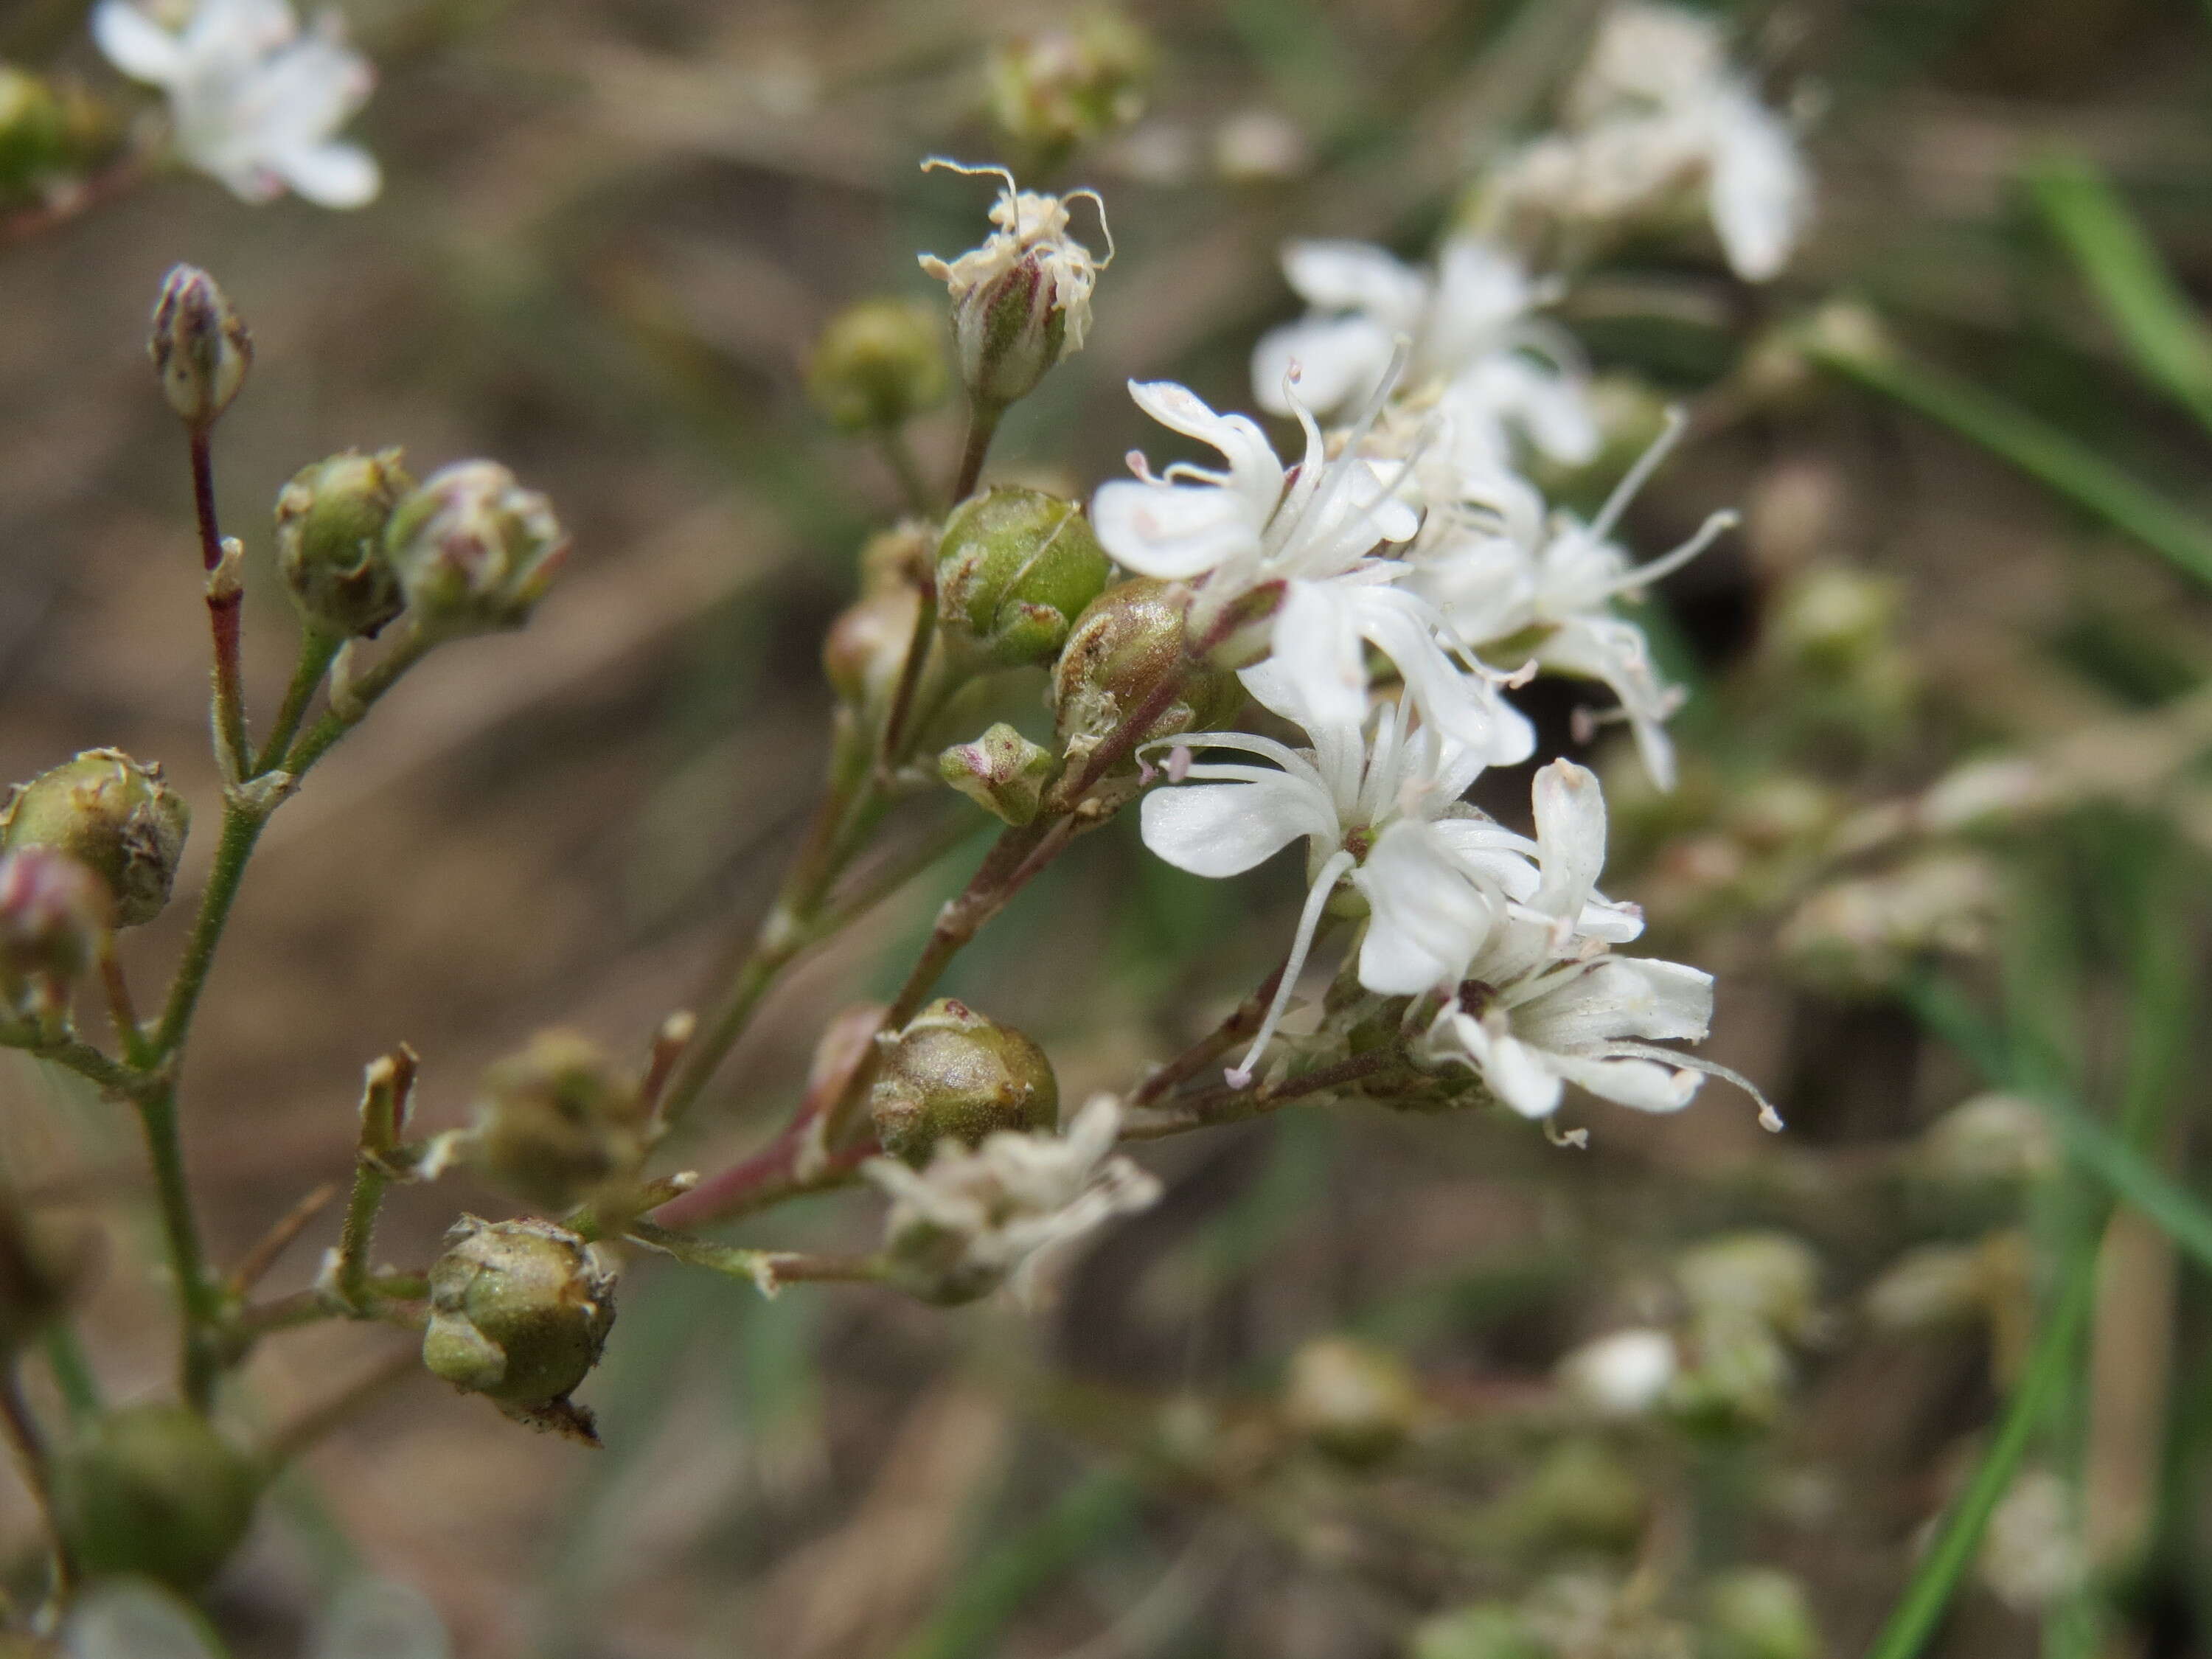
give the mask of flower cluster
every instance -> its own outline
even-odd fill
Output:
[[[1562,760],[1537,775],[1533,842],[1491,821],[1461,799],[1482,769],[1528,760],[1535,734],[1504,694],[1540,669],[1601,681],[1614,692],[1655,783],[1671,787],[1674,768],[1663,724],[1680,697],[1659,678],[1644,631],[1616,608],[1698,555],[1735,520],[1723,512],[1665,556],[1639,565],[1615,538],[1626,507],[1680,434],[1675,416],[1588,524],[1547,504],[1517,468],[1530,453],[1570,466],[1595,459],[1601,434],[1578,353],[1562,331],[1533,313],[1566,290],[1564,276],[1538,276],[1503,237],[1455,231],[1427,271],[1357,243],[1297,242],[1284,256],[1291,284],[1315,309],[1261,340],[1253,362],[1255,400],[1299,422],[1304,455],[1287,466],[1257,424],[1169,383],[1133,383],[1132,396],[1152,418],[1219,453],[1219,468],[1180,463],[1100,488],[1091,507],[1100,544],[1123,568],[1181,586],[1194,650],[1242,672],[1250,696],[1306,736],[1304,747],[1243,731],[1194,732],[1154,740],[1174,782],[1143,802],[1146,843],[1176,866],[1212,878],[1237,874],[1304,839],[1310,889],[1273,1004],[1230,1083],[1247,1086],[1287,1010],[1308,951],[1332,914],[1362,927],[1352,972],[1367,994],[1413,1000],[1403,1016],[1427,1065],[1471,1069],[1490,1096],[1530,1116],[1548,1117],[1568,1085],[1646,1110],[1679,1109],[1713,1066],[1654,1045],[1704,1037],[1712,1009],[1711,976],[1681,965],[1614,956],[1642,930],[1638,913],[1598,895],[1607,815],[1595,775]],[[1803,187],[1786,133],[1729,73],[1708,26],[1673,11],[1635,6],[1615,14],[1573,99],[1573,128],[1503,163],[1497,188],[1516,191],[1540,154],[1596,155],[1640,132],[1658,180],[1604,209],[1609,222],[1644,210],[1657,191],[1701,168],[1731,261],[1747,276],[1771,276],[1802,217]]]

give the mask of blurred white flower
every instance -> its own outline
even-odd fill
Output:
[[[1268,332],[1255,349],[1253,373],[1255,398],[1273,413],[1291,414],[1300,402],[1323,416],[1370,398],[1389,380],[1401,341],[1406,345],[1407,385],[1437,393],[1437,416],[1449,425],[1450,446],[1465,464],[1505,465],[1512,458],[1508,434],[1517,431],[1547,456],[1570,465],[1589,461],[1596,453],[1600,437],[1578,353],[1565,333],[1528,315],[1543,296],[1511,254],[1481,238],[1462,235],[1445,243],[1433,276],[1408,267],[1379,247],[1349,241],[1299,241],[1285,246],[1282,264],[1291,286],[1315,308],[1307,318]]]
[[[1139,477],[1103,484],[1093,497],[1092,520],[1103,547],[1120,563],[1138,574],[1197,586],[1189,629],[1202,640],[1240,598],[1279,583],[1282,597],[1269,624],[1268,648],[1297,684],[1300,701],[1328,725],[1358,726],[1366,716],[1369,678],[1362,642],[1372,644],[1395,664],[1425,719],[1480,753],[1486,763],[1511,764],[1528,756],[1534,732],[1497,695],[1495,680],[1470,660],[1463,669],[1438,636],[1440,620],[1425,599],[1390,585],[1407,572],[1381,550],[1412,540],[1421,523],[1416,507],[1401,497],[1411,483],[1407,466],[1358,454],[1355,438],[1332,460],[1310,414],[1299,410],[1307,452],[1293,474],[1248,416],[1218,414],[1180,384],[1131,382],[1132,398],[1160,423],[1214,447],[1228,463],[1225,471],[1177,462],[1156,477],[1138,453],[1129,459]]]
[[[1630,3],[1613,10],[1568,100],[1568,131],[1537,140],[1505,160],[1497,179],[1498,204],[1530,203],[1568,222],[1596,225],[1661,214],[1686,194],[1702,191],[1707,212],[1731,267],[1747,281],[1765,282],[1779,273],[1802,233],[1811,212],[1811,181],[1793,132],[1728,66],[1717,28],[1710,20],[1672,6]]]
[[[927,1166],[919,1172],[892,1158],[874,1158],[860,1172],[892,1199],[884,1241],[902,1283],[933,1299],[965,1301],[1008,1282],[1018,1299],[1033,1301],[1049,1255],[1116,1215],[1143,1210],[1158,1199],[1159,1183],[1127,1158],[1111,1154],[1120,1131],[1121,1108],[1113,1096],[1095,1096],[1059,1133],[995,1132],[972,1150],[949,1138],[939,1141]]]
[[[342,21],[335,11],[323,13],[304,33],[288,0],[200,0],[180,27],[173,30],[131,0],[101,0],[91,16],[94,39],[112,64],[126,75],[159,87],[168,95],[176,150],[187,163],[220,179],[241,198],[253,203],[273,199],[288,187],[321,206],[339,209],[360,207],[375,198],[382,182],[376,161],[364,149],[336,140],[335,134],[364,105],[375,80],[370,63],[346,45]]]
[[[1561,1388],[1582,1407],[1605,1417],[1629,1417],[1642,1414],[1661,1401],[1680,1370],[1680,1358],[1674,1337],[1661,1329],[1638,1328],[1621,1330],[1589,1342],[1566,1354],[1556,1371]]]
[[[1431,507],[1420,540],[1410,552],[1408,588],[1435,605],[1456,638],[1477,648],[1494,646],[1558,672],[1601,680],[1619,697],[1648,772],[1662,789],[1674,781],[1674,753],[1663,726],[1681,696],[1658,678],[1643,629],[1615,612],[1615,601],[1639,597],[1645,587],[1694,559],[1737,520],[1732,512],[1716,513],[1688,542],[1640,567],[1610,537],[1632,496],[1671,447],[1681,425],[1676,416],[1587,526],[1565,513],[1547,514],[1540,495],[1524,480],[1503,471],[1430,483],[1431,493],[1457,496]]]
[[[1383,702],[1367,720],[1342,723],[1317,710],[1297,679],[1275,661],[1244,672],[1244,684],[1262,704],[1307,730],[1313,747],[1297,750],[1270,738],[1237,732],[1189,733],[1170,740],[1176,750],[1240,750],[1273,763],[1178,763],[1179,786],[1153,790],[1140,807],[1143,837],[1149,849],[1175,866],[1209,878],[1239,875],[1301,837],[1307,841],[1310,891],[1277,992],[1252,1045],[1229,1078],[1240,1087],[1273,1037],[1330,897],[1344,879],[1365,900],[1370,917],[1358,964],[1361,983],[1384,994],[1410,994],[1457,982],[1513,897],[1534,897],[1541,884],[1529,857],[1534,844],[1461,805],[1459,799],[1486,764],[1483,754],[1418,719],[1407,702]]]

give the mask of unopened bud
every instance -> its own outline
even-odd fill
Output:
[[[112,900],[114,925],[131,927],[152,920],[167,902],[191,817],[186,801],[163,785],[159,765],[142,765],[118,750],[93,750],[14,787],[4,808],[0,808],[0,851],[13,853],[37,848],[64,854],[88,867],[105,884]]]
[[[105,1413],[94,1419],[54,1461],[53,1501],[57,1525],[79,1568],[91,1577],[143,1576],[188,1592],[204,1585],[234,1553],[250,1527],[263,1479],[260,1468],[200,1415],[180,1404],[153,1403]]]
[[[1632,1547],[1644,1529],[1650,1498],[1632,1471],[1606,1445],[1593,1438],[1573,1438],[1557,1446],[1507,1501],[1505,1517],[1517,1538],[1549,1551],[1589,1549],[1622,1552]]]
[[[464,1391],[484,1395],[513,1417],[590,1437],[590,1417],[567,1400],[598,1362],[615,1316],[615,1275],[593,1247],[568,1230],[535,1218],[489,1223],[466,1215],[447,1233],[447,1249],[429,1270],[430,1310],[422,1351],[426,1369]]]
[[[165,278],[153,313],[149,349],[167,400],[179,416],[197,431],[211,427],[237,395],[252,363],[252,337],[218,284],[204,270],[179,264]]]
[[[471,460],[443,467],[398,504],[387,524],[386,546],[406,599],[426,628],[450,635],[520,627],[556,577],[568,551],[568,542],[545,495],[521,487],[509,469],[489,460]]]
[[[1683,1254],[1675,1262],[1675,1279],[1695,1315],[1706,1318],[1741,1318],[1754,1322],[1788,1339],[1802,1339],[1811,1332],[1817,1317],[1820,1270],[1818,1259],[1802,1241],[1779,1232],[1747,1231],[1719,1237]]]
[[[1288,1425],[1328,1455],[1355,1466],[1376,1462],[1399,1450],[1419,1423],[1422,1403],[1413,1379],[1395,1354],[1346,1338],[1330,1337],[1308,1342],[1292,1357],[1283,1398],[1284,1418]]]
[[[1417,1627],[1408,1649],[1409,1659],[1553,1659],[1553,1650],[1538,1637],[1520,1611],[1503,1603],[1480,1603],[1432,1616]]]
[[[404,598],[386,546],[385,535],[394,509],[415,483],[400,465],[401,452],[390,448],[370,457],[352,450],[310,465],[298,471],[276,497],[275,538],[278,566],[295,605],[309,627],[336,637],[373,636],[403,609]]]
[[[1134,121],[1142,112],[1154,55],[1152,40],[1139,26],[1119,9],[1101,9],[1084,15],[1071,27],[1050,28],[1004,43],[993,51],[988,68],[991,118],[1005,136],[1043,161],[1060,157],[1080,144],[1094,142]]]
[[[939,757],[939,773],[943,781],[1007,823],[1018,826],[1031,822],[1036,815],[1044,789],[1055,772],[1056,762],[1053,752],[1027,738],[1009,724],[995,724],[975,740],[945,749]]]
[[[550,1030],[536,1035],[524,1050],[488,1068],[477,1095],[475,1127],[466,1143],[465,1162],[489,1183],[535,1209],[559,1212],[635,1181],[650,1147],[635,1079],[619,1067],[595,1044],[571,1031]]]
[[[927,1164],[939,1139],[951,1138],[973,1148],[994,1131],[1050,1130],[1058,1120],[1057,1082],[1048,1059],[1040,1048],[1020,1032],[992,1021],[957,1000],[941,999],[929,1005],[888,1042],[869,1103],[878,1136],[886,1152],[919,1169]]]
[[[1794,1577],[1772,1569],[1749,1567],[1731,1570],[1713,1578],[1706,1592],[1705,1651],[1714,1659],[1819,1659],[1823,1645],[1803,1588]]]
[[[9,1017],[57,1034],[66,1021],[70,988],[93,964],[112,923],[114,905],[106,885],[89,867],[67,854],[47,848],[27,847],[0,856],[0,1001]]]
[[[1078,618],[1055,667],[1054,690],[1058,737],[1064,751],[1073,752],[1095,745],[1143,706],[1169,676],[1188,671],[1181,690],[1139,737],[1140,743],[1217,726],[1233,718],[1243,700],[1243,689],[1233,673],[1210,665],[1192,664],[1186,660],[1186,609],[1183,599],[1161,580],[1143,577],[1115,585],[1099,595]]]
[[[1064,198],[1017,190],[1011,178],[988,216],[999,228],[981,246],[949,263],[931,254],[921,256],[922,269],[947,285],[952,304],[957,355],[963,382],[976,405],[999,410],[1028,394],[1060,359],[1081,349],[1089,326],[1091,296],[1099,266],[1085,246],[1068,235],[1069,215]]]
[[[872,300],[853,305],[834,316],[817,340],[807,368],[807,393],[824,416],[842,431],[857,433],[892,428],[944,400],[951,389],[941,316],[934,308],[908,301]]]
[[[1018,486],[995,486],[957,506],[945,523],[936,565],[940,624],[948,642],[962,653],[1003,666],[1048,662],[1060,651],[1074,621],[1102,592],[1111,567],[1079,505],[1038,490]]]

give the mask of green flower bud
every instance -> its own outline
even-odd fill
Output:
[[[1208,665],[1186,665],[1185,606],[1167,583],[1142,577],[1118,584],[1099,595],[1076,621],[1054,671],[1054,691],[1058,737],[1064,753],[1077,754],[1096,745],[1146,702],[1165,678],[1187,665],[1191,670],[1178,695],[1142,732],[1141,742],[1226,725],[1242,706],[1244,692],[1232,672]]]
[[[956,507],[945,525],[935,567],[941,628],[949,644],[964,654],[1005,667],[1048,661],[1059,652],[1075,618],[1101,594],[1111,568],[1079,505],[1027,487],[995,486]]]
[[[385,544],[386,532],[393,510],[415,483],[400,465],[401,451],[390,448],[370,457],[351,450],[302,468],[278,495],[276,508],[276,544],[278,566],[295,605],[308,627],[339,637],[373,636],[403,609],[404,599]]]
[[[1799,1340],[1810,1334],[1817,1318],[1820,1271],[1819,1259],[1802,1241],[1779,1232],[1747,1231],[1721,1237],[1681,1255],[1674,1270],[1685,1298],[1699,1317],[1745,1319],[1764,1325],[1780,1336]]]
[[[945,399],[951,386],[941,314],[933,307],[902,300],[869,300],[849,307],[833,317],[817,342],[807,371],[807,393],[832,424],[850,434],[891,428]]]
[[[994,123],[1007,138],[1045,161],[1062,156],[1079,145],[1096,141],[1135,121],[1142,113],[1155,54],[1152,40],[1140,26],[1118,9],[1101,9],[1081,17],[1072,27],[1052,28],[1003,43],[993,51],[988,65],[990,112]]]
[[[1726,1571],[1711,1581],[1706,1591],[1705,1652],[1710,1659],[1819,1659],[1823,1645],[1803,1588],[1793,1577],[1771,1569],[1747,1567]]]
[[[545,495],[522,488],[508,468],[487,460],[471,460],[441,468],[396,507],[386,526],[386,546],[405,598],[425,627],[446,634],[476,633],[520,626],[556,575],[568,549],[567,538]]]
[[[1565,1441],[1545,1457],[1531,1477],[1508,1499],[1510,1518],[1516,1535],[1542,1550],[1586,1549],[1622,1553],[1632,1548],[1642,1534],[1650,1506],[1649,1497],[1629,1468],[1606,1445],[1591,1438]]]
[[[95,872],[75,858],[47,848],[27,847],[0,856],[0,1002],[7,1016],[58,1034],[66,1022],[70,988],[92,965],[111,927],[114,906],[107,886]]]
[[[118,750],[92,750],[14,788],[0,816],[0,851],[15,852],[37,847],[65,854],[88,866],[102,880],[113,901],[115,926],[130,927],[150,921],[165,908],[191,823],[189,805],[162,783],[159,765],[142,765]]]
[[[973,1148],[992,1132],[1050,1129],[1058,1121],[1058,1092],[1054,1070],[1043,1051],[1023,1034],[986,1018],[956,1000],[940,999],[927,1007],[888,1043],[869,1101],[877,1134],[886,1152],[920,1169],[941,1139],[951,1137]]]
[[[1401,1447],[1419,1423],[1422,1406],[1414,1382],[1395,1354],[1346,1338],[1334,1337],[1310,1341],[1292,1357],[1282,1403],[1285,1423],[1324,1452],[1352,1465],[1367,1465],[1386,1459]]]
[[[154,310],[148,348],[165,396],[173,410],[193,429],[204,431],[217,420],[240,392],[252,362],[253,349],[250,335],[222,289],[207,272],[190,265],[179,264],[165,277]]]
[[[214,1577],[241,1542],[252,1522],[262,1481],[261,1468],[198,1414],[181,1405],[155,1402],[106,1413],[92,1420],[54,1461],[53,1499],[57,1525],[81,1569],[92,1577],[143,1575],[184,1591],[195,1590]]]
[[[62,101],[45,78],[0,63],[0,198],[18,197],[30,192],[65,167],[69,158],[70,137],[68,117]]]
[[[1524,1617],[1515,1608],[1501,1603],[1479,1603],[1436,1615],[1418,1626],[1408,1649],[1409,1659],[1552,1659],[1553,1650],[1530,1630]]]
[[[1036,817],[1043,792],[1057,769],[1054,753],[1024,737],[1011,725],[1001,722],[992,726],[979,739],[945,749],[939,757],[939,772],[943,781],[1010,825],[1027,824]]]
[[[495,1063],[484,1074],[475,1108],[476,1126],[466,1144],[465,1162],[490,1184],[536,1209],[559,1212],[635,1180],[650,1147],[635,1079],[617,1066],[598,1046],[574,1033],[556,1030],[538,1034],[522,1052]]]
[[[447,1234],[447,1249],[429,1269],[429,1316],[422,1347],[425,1368],[463,1391],[483,1395],[512,1416],[548,1426],[564,1426],[589,1437],[590,1417],[567,1400],[598,1362],[615,1316],[613,1272],[580,1237],[549,1222],[528,1218],[492,1223],[465,1215]]]
[[[1717,1315],[1696,1321],[1687,1344],[1692,1363],[1674,1380],[1667,1397],[1668,1409],[1693,1431],[1728,1435],[1771,1424],[1779,1413],[1793,1374],[1789,1354],[1770,1325],[1742,1316]]]

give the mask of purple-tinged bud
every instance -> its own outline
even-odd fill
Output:
[[[817,342],[807,370],[807,392],[817,408],[839,429],[854,434],[890,429],[945,399],[950,389],[942,316],[933,308],[910,301],[878,299],[856,303],[833,316]]]
[[[386,527],[386,545],[408,604],[425,629],[448,636],[520,627],[556,576],[568,549],[568,541],[544,495],[522,488],[507,467],[486,460],[470,460],[443,467],[397,506]]]
[[[295,475],[276,497],[275,539],[278,565],[295,604],[310,628],[338,638],[373,635],[401,611],[404,600],[385,543],[386,533],[393,512],[415,483],[400,465],[401,451],[389,448],[371,457],[352,450],[307,465]]]
[[[882,1065],[870,1097],[870,1110],[884,1152],[920,1169],[941,1139],[951,1137],[973,1148],[992,1132],[1048,1129],[1058,1121],[1058,1085],[1048,1059],[1039,1047],[1018,1031],[995,1023],[955,1000],[943,998],[929,1005],[886,1044]]]
[[[992,726],[978,739],[945,749],[938,758],[939,773],[943,781],[1010,825],[1025,824],[1036,818],[1043,792],[1057,769],[1053,752],[1025,738],[1012,726],[1002,722]]]
[[[178,264],[166,276],[154,308],[149,349],[165,396],[173,410],[192,429],[204,432],[220,417],[240,390],[253,360],[252,337],[219,285],[207,272],[189,264]]]
[[[4,808],[0,808],[0,850],[14,854],[33,847],[63,854],[87,866],[103,881],[113,902],[113,925],[130,927],[150,921],[165,908],[191,823],[188,804],[163,784],[159,765],[142,765],[118,750],[93,750],[14,787]]]
[[[93,964],[112,923],[114,901],[99,875],[75,858],[47,848],[28,847],[0,856],[0,999],[9,1017],[52,1031],[65,1022],[71,987]]]
[[[1182,684],[1139,736],[1141,742],[1199,730],[1218,729],[1233,718],[1244,700],[1241,683],[1226,669],[1187,660],[1186,604],[1165,582],[1142,577],[1109,587],[1083,611],[1070,632],[1054,672],[1054,694],[1058,737],[1063,750],[1073,756],[1096,745],[1144,706],[1172,674],[1186,672]]]

